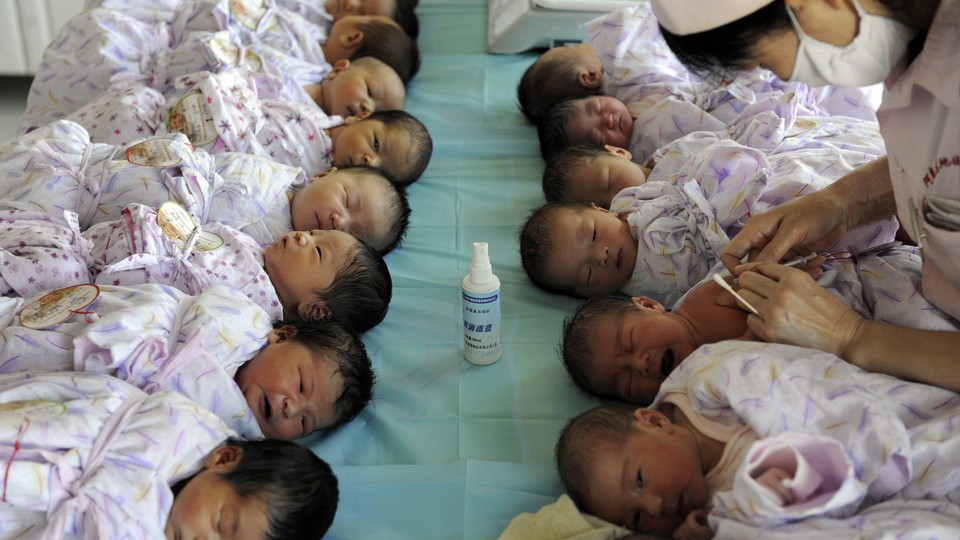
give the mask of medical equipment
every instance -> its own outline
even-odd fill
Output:
[[[488,51],[492,53],[501,53],[510,54],[538,48],[542,49],[585,41],[587,37],[583,28],[583,23],[614,10],[637,4],[634,0],[489,0],[488,11]]]

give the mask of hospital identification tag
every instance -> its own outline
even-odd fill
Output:
[[[203,146],[214,142],[218,139],[214,118],[201,92],[194,92],[185,96],[172,107],[167,120],[168,131],[183,133],[194,145]]]
[[[127,148],[125,152],[125,157],[128,162],[135,165],[150,167],[164,168],[179,165],[183,160],[172,152],[174,141],[170,139],[152,139],[140,142]]]
[[[157,217],[158,225],[165,235],[178,246],[181,250],[185,249],[197,226],[189,212],[180,205],[174,202],[166,202],[158,208]],[[224,243],[223,237],[206,231],[200,231],[193,246],[193,251],[209,251],[221,247]]]
[[[91,315],[83,310],[93,302],[100,294],[100,288],[94,284],[81,284],[54,290],[27,305],[20,311],[19,318],[20,324],[25,327],[37,329],[46,328],[64,322],[75,314]]]

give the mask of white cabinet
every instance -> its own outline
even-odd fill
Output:
[[[81,11],[85,0],[0,0],[0,75],[26,75],[34,73],[41,60],[45,48],[59,29],[75,14]]]

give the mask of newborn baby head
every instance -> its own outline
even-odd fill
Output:
[[[334,151],[333,160],[335,166],[356,165],[365,165],[378,168],[384,171],[390,179],[403,188],[421,176],[432,155],[432,140],[425,126],[413,116],[401,110],[390,110],[358,115],[347,119],[344,124],[331,130],[331,140]]]
[[[675,531],[691,511],[704,508],[709,500],[702,459],[692,431],[676,423],[668,416],[654,409],[637,409],[620,406],[606,405],[586,412],[570,421],[564,429],[556,446],[556,462],[561,478],[572,500],[584,511],[610,522],[639,532],[668,533]]]
[[[566,369],[577,386],[587,392],[601,397],[621,400],[639,405],[647,405],[652,402],[664,380],[696,347],[683,320],[668,313],[660,303],[646,297],[627,297],[620,294],[595,297],[583,303],[564,321],[560,351]]]
[[[573,144],[589,144],[597,146],[609,145],[624,148],[629,147],[632,134],[634,121],[624,102],[610,96],[598,95],[564,102],[552,108],[538,127],[538,134],[543,158],[548,160],[559,151]]]
[[[322,45],[325,58],[328,63],[335,64],[341,60],[355,60],[365,57],[374,57],[393,69],[405,85],[419,70],[421,58],[417,43],[400,26],[397,22],[387,17],[376,15],[347,15],[335,21],[331,27],[327,39]]]
[[[415,9],[419,0],[326,0],[324,6],[327,13],[332,16],[334,21],[353,15],[373,15],[391,18],[414,40],[418,37],[419,29],[418,20],[415,14]]]
[[[531,123],[537,124],[541,122],[551,108],[563,102],[601,93],[603,70],[600,59],[589,42],[549,49],[540,55],[525,71],[517,88],[518,99],[521,110]]]
[[[377,324],[385,317],[392,292],[392,280],[382,256],[367,244],[345,232],[333,230],[314,230],[309,232],[295,231],[283,235],[265,249],[265,269],[283,306],[284,320],[317,320],[330,319],[355,332],[363,332]]]
[[[199,472],[173,486],[174,498],[165,528],[165,537],[169,540],[193,538],[217,538],[237,540],[279,538],[320,539],[332,525],[339,499],[338,482],[329,465],[307,448],[291,442],[274,440],[245,441],[231,439],[207,455]]]
[[[327,321],[302,322],[281,324],[268,335],[266,344],[255,357],[241,366],[234,377],[266,438],[288,440],[304,437],[316,430],[337,428],[355,418],[372,399],[374,376],[369,358],[359,336],[335,323]]]
[[[344,118],[378,110],[404,109],[405,103],[405,88],[400,78],[392,68],[383,62],[372,57],[364,57],[353,60],[340,60],[333,65],[333,69],[319,85],[319,93],[314,97],[320,108],[329,115],[338,115]]]
[[[631,153],[623,148],[607,145],[578,144],[566,148],[553,155],[547,163],[543,174],[542,185],[547,202],[577,202],[597,205],[603,208],[609,208],[612,200],[622,189],[643,185],[646,181],[651,170],[633,162]]]
[[[376,169],[365,166],[346,166],[332,168],[314,175],[307,185],[293,194],[291,202],[292,227],[296,230],[339,230],[355,236],[383,254],[392,250],[400,243],[408,227],[411,210],[406,194]]]
[[[637,243],[631,235],[628,224],[606,209],[580,203],[550,203],[532,212],[520,232],[520,249],[523,267],[535,285],[547,291],[582,297],[590,297],[611,294],[621,288],[632,276],[637,258]]]

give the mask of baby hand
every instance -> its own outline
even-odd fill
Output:
[[[708,540],[714,537],[714,533],[707,523],[706,512],[701,509],[690,511],[685,520],[673,533],[673,538],[677,540]]]
[[[784,485],[784,481],[792,479],[792,475],[782,468],[776,467],[771,467],[754,479],[762,486],[768,489],[778,496],[783,506],[788,506],[793,504],[797,501],[797,497],[793,490]]]

